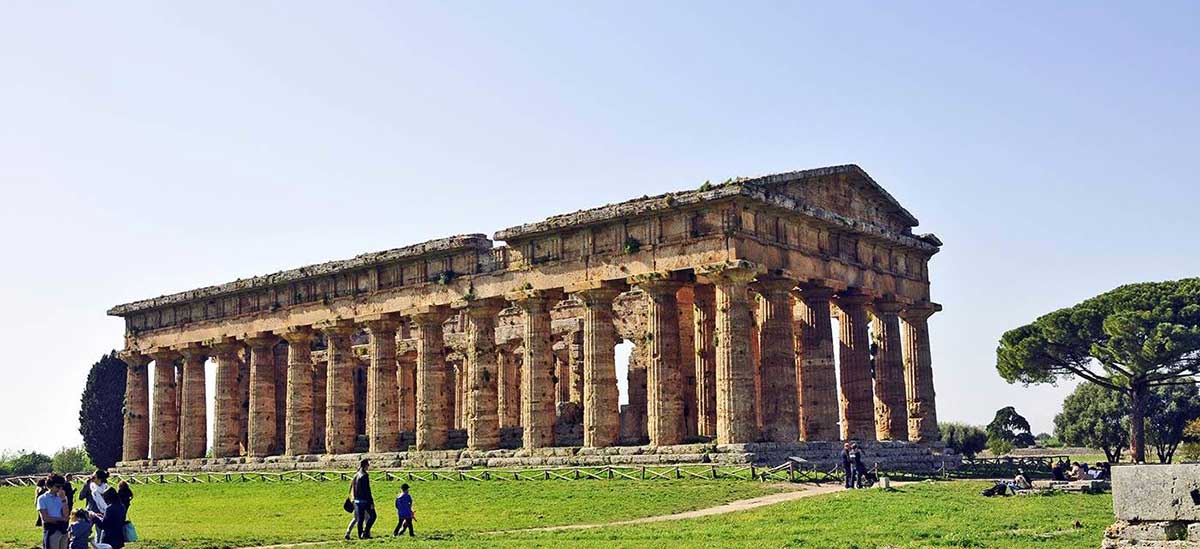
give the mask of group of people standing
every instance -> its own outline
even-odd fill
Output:
[[[62,474],[53,473],[38,481],[35,502],[38,515],[36,525],[43,528],[42,549],[88,549],[90,545],[101,548],[121,549],[125,544],[128,525],[128,510],[133,498],[133,492],[127,483],[122,481],[115,487],[108,485],[109,473],[101,468],[90,476],[79,491],[78,498],[84,505],[75,509],[75,488]]]
[[[344,506],[347,511],[352,513],[352,518],[347,528],[344,538],[348,541],[357,526],[358,539],[371,539],[371,529],[377,518],[370,484],[369,467],[369,460],[362,459],[358,470],[351,480],[349,495],[345,502]],[[409,536],[415,536],[413,528],[414,513],[412,507],[412,498],[409,492],[409,484],[402,484],[400,493],[395,499],[395,506],[398,518],[398,522],[393,531],[393,536],[399,536],[407,530]]]
[[[862,462],[863,452],[857,443],[845,442],[841,454],[842,468],[845,474],[845,488],[850,489],[864,488],[864,484],[868,486],[873,483],[873,475]]]

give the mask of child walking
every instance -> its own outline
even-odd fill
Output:
[[[399,536],[407,529],[410,536],[415,536],[413,525],[414,514],[412,508],[412,498],[409,492],[409,484],[402,484],[401,489],[401,493],[395,498],[395,505],[398,516],[398,523],[393,532],[393,536]]]

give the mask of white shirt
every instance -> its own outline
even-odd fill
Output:
[[[103,514],[106,510],[108,505],[104,499],[102,494],[110,488],[106,483],[103,483],[98,485],[91,481],[91,487],[90,496],[100,514]]]

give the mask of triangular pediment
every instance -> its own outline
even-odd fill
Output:
[[[766,176],[745,181],[763,188],[766,192],[783,194],[804,204],[820,208],[848,218],[867,222],[899,232],[909,232],[912,227],[917,226],[918,221],[885,190],[857,165],[850,164]]]

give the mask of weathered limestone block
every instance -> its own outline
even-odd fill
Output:
[[[714,280],[716,300],[716,326],[717,442],[721,444],[749,442],[757,438],[754,390],[754,369],[750,347],[750,302],[748,294],[748,285],[755,275],[754,270],[747,265],[736,264],[708,270],[707,274]]]
[[[839,352],[841,373],[840,386],[842,421],[842,438],[846,440],[875,441],[875,427],[868,327],[868,315],[865,305],[871,299],[864,294],[850,292],[838,295],[836,303],[840,311],[839,320],[841,331]]]
[[[899,313],[903,305],[893,300],[880,300],[875,303],[875,314],[872,325],[877,347],[874,384],[876,439],[881,440],[908,440],[908,413],[905,394],[904,369],[899,317]]]
[[[399,405],[399,392],[397,384],[396,333],[398,326],[397,319],[391,316],[382,315],[377,318],[367,319],[366,328],[369,338],[370,363],[368,369],[367,420],[370,424],[369,450],[373,453],[384,452],[395,452],[400,450]]]
[[[438,450],[446,448],[450,425],[446,408],[453,408],[449,400],[453,397],[446,387],[447,367],[444,358],[444,347],[442,323],[449,314],[444,308],[425,308],[415,312],[412,317],[418,331],[416,376],[417,390],[416,445],[416,450]]]
[[[799,437],[796,379],[796,359],[793,332],[792,306],[790,292],[796,286],[794,281],[783,279],[760,279],[755,285],[756,290],[762,298],[761,357],[763,407],[763,439],[780,442],[796,442]]]
[[[204,367],[209,353],[207,349],[198,345],[189,345],[180,350],[183,356],[183,379],[181,395],[181,404],[179,458],[184,459],[191,459],[204,457],[207,451],[207,419],[205,373]]]
[[[352,353],[351,337],[354,330],[352,322],[342,320],[320,325],[327,343],[326,362],[325,436],[325,452],[332,454],[350,453],[354,450],[356,434],[355,421],[355,373],[357,362]]]
[[[311,354],[311,346],[314,336],[310,327],[304,326],[285,332],[282,336],[287,342],[286,404],[285,443],[284,454],[291,456],[310,453],[313,445],[313,366]]]
[[[618,293],[615,289],[601,287],[581,291],[576,294],[583,303],[584,314],[582,335],[583,357],[583,445],[587,447],[604,447],[616,444],[620,433],[619,398],[615,361],[616,332],[613,323],[613,300]]]
[[[147,459],[149,454],[150,433],[149,428],[149,391],[147,366],[152,358],[139,353],[122,353],[120,358],[127,366],[126,390],[123,409],[123,441],[122,460],[127,462]]]
[[[1148,465],[1113,467],[1113,504],[1116,518],[1127,521],[1175,521],[1200,522],[1200,464],[1175,464],[1171,465]]]
[[[657,279],[639,283],[639,288],[646,293],[649,302],[646,344],[648,348],[647,359],[647,430],[651,445],[668,445],[680,443],[684,439],[681,368],[679,350],[680,344],[677,293],[682,283],[670,280]]]
[[[276,423],[274,346],[279,339],[268,333],[257,333],[247,337],[245,341],[250,351],[250,396],[248,424],[248,448],[247,455],[257,457],[275,454]]]
[[[707,437],[716,437],[716,378],[715,343],[715,296],[713,286],[696,284],[693,293],[693,314],[695,354],[694,359],[697,411],[697,435]]]
[[[155,371],[154,380],[154,401],[153,430],[151,438],[150,459],[155,460],[176,458],[178,454],[178,437],[179,423],[175,361],[180,356],[173,351],[161,350],[152,353]]]
[[[909,440],[922,443],[940,440],[936,411],[936,402],[932,371],[928,324],[928,317],[941,309],[940,305],[926,303],[908,306],[901,314],[904,320],[903,333],[908,353],[904,358],[907,402],[909,425]]]
[[[840,436],[838,428],[839,414],[830,304],[834,291],[828,287],[804,285],[797,294],[796,333],[800,363],[798,376],[799,386],[800,437],[806,441],[838,440]]]
[[[512,296],[511,300],[523,311],[525,319],[523,371],[521,376],[522,386],[522,407],[523,445],[527,450],[554,445],[555,400],[553,378],[553,360],[551,346],[550,319],[547,295],[537,291],[522,291]]]

